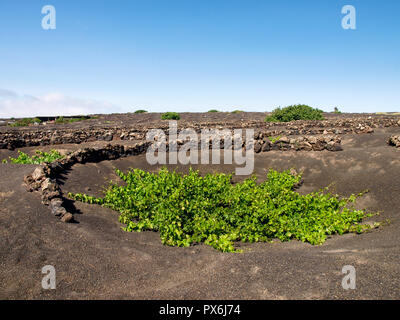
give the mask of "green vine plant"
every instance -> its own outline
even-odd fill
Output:
[[[280,135],[276,137],[269,137],[269,140],[272,142],[270,143],[275,143],[277,141],[281,138],[281,135]]]
[[[37,150],[36,149],[35,154],[36,155],[30,156],[22,151],[18,151],[18,156],[17,158],[9,157],[9,161],[12,163],[17,164],[37,164],[50,163],[56,160],[62,159],[64,157],[56,150],[52,150],[51,149],[49,153]],[[3,159],[2,163],[8,163],[8,159]]]
[[[361,223],[364,218],[372,216],[363,210],[355,210],[353,204],[362,193],[344,198],[328,192],[327,188],[303,196],[294,190],[301,180],[301,175],[292,173],[288,170],[281,172],[269,170],[266,181],[259,184],[254,176],[236,184],[232,184],[232,174],[228,175],[219,173],[200,176],[198,171],[191,170],[185,175],[163,169],[156,173],[151,173],[135,168],[125,173],[116,169],[117,175],[125,182],[123,186],[113,183],[104,189],[104,197],[95,197],[78,193],[68,193],[69,197],[75,200],[110,208],[120,213],[119,221],[124,224],[123,230],[139,232],[147,230],[159,231],[163,245],[186,247],[198,243],[203,243],[223,252],[240,252],[235,246],[235,242],[267,242],[277,239],[284,241],[295,239],[315,245],[323,244],[329,235],[352,232],[361,233],[374,227],[378,227],[379,223],[372,225]]]

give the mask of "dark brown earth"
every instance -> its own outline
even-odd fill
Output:
[[[262,182],[268,168],[283,169],[293,167],[304,172],[304,183],[298,192],[311,192],[333,183],[337,193],[345,196],[365,190],[371,190],[359,202],[359,206],[382,213],[370,221],[382,221],[390,218],[390,223],[361,235],[350,234],[330,237],[322,246],[313,246],[299,241],[249,244],[239,244],[244,253],[222,253],[204,245],[183,248],[162,246],[158,232],[129,233],[122,231],[117,213],[100,206],[74,202],[76,223],[65,224],[56,219],[42,203],[38,193],[28,193],[22,184],[24,176],[32,172],[36,166],[26,165],[0,164],[0,299],[258,299],[400,299],[400,210],[399,206],[400,184],[400,150],[386,144],[389,135],[400,133],[400,127],[378,128],[371,134],[348,134],[342,136],[342,152],[319,151],[273,151],[257,154],[254,172]],[[113,169],[134,167],[154,171],[159,167],[149,166],[144,154],[111,161],[74,165],[61,182],[63,192],[81,192],[97,195],[110,179],[116,179]],[[57,273],[57,290],[43,290],[41,268],[46,265],[54,265]],[[357,273],[356,290],[343,290],[341,283],[344,274],[340,272],[344,265],[354,265]],[[65,145],[23,148],[25,152],[57,148],[66,152],[88,145],[104,145],[106,141],[78,145]],[[224,165],[193,166],[201,172],[233,172],[235,167]],[[0,159],[16,154],[15,150],[0,150]],[[177,170],[188,171],[188,166],[177,166]]]

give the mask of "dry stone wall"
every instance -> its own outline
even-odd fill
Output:
[[[64,127],[59,129],[55,128],[49,129],[42,126],[18,128],[2,127],[0,131],[0,149],[14,149],[23,147],[36,146],[66,144],[79,144],[84,142],[99,141],[120,141],[133,140],[137,141],[145,139],[147,131],[152,128],[161,129],[168,133],[168,121],[163,121],[157,126],[152,127],[141,125],[133,127],[106,127],[72,128]],[[288,136],[311,135],[337,135],[354,133],[358,134],[367,133],[372,133],[375,128],[383,127],[400,126],[400,120],[393,118],[371,118],[353,119],[349,119],[314,121],[297,121],[289,123],[270,123],[249,121],[236,124],[230,123],[185,123],[178,122],[179,126],[183,128],[193,128],[198,134],[203,129],[225,129],[251,128],[255,129],[256,136],[271,137],[282,135]]]

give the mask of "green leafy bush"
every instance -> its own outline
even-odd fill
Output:
[[[63,157],[57,150],[51,150],[49,153],[40,151],[36,150],[38,151],[35,151],[35,155],[31,157],[27,154],[23,152],[19,151],[18,152],[18,157],[16,158],[9,157],[9,161],[12,163],[19,164],[35,164],[50,163],[56,160],[64,158]],[[6,163],[8,162],[5,158],[2,163]]]
[[[212,109],[208,111],[208,113],[212,113],[219,112],[219,111],[215,109]]]
[[[9,124],[10,126],[14,127],[27,126],[31,124],[38,123],[39,125],[42,121],[38,118],[23,118],[18,120],[13,123]]]
[[[161,117],[162,120],[178,120],[180,119],[180,115],[178,113],[174,112],[165,112],[167,113],[163,113]]]
[[[137,114],[146,113],[148,112],[145,110],[139,109],[141,110],[137,110],[133,113]]]
[[[240,110],[235,110],[230,113],[234,114],[241,113],[244,111]]]
[[[270,170],[267,175],[268,180],[258,185],[254,176],[240,183],[232,184],[232,175],[220,174],[211,174],[201,177],[197,171],[190,170],[188,175],[171,172],[164,168],[157,173],[150,173],[136,168],[126,173],[116,170],[119,177],[126,183],[122,186],[113,183],[106,189],[104,198],[98,198],[87,195],[69,193],[69,197],[84,202],[103,205],[121,213],[119,221],[126,225],[124,231],[137,231],[150,230],[159,231],[163,244],[174,246],[189,246],[194,243],[204,243],[222,251],[229,252],[236,252],[234,241],[253,242],[269,241],[275,238],[285,241],[296,239],[316,245],[324,242],[328,236],[335,233],[342,234],[348,232],[363,232],[371,226],[358,224],[367,214],[361,210],[356,210],[347,204],[356,201],[356,195],[344,198],[328,193],[326,189],[302,196],[293,189],[300,182],[301,176],[293,173],[289,170],[281,172]]]
[[[272,114],[266,117],[266,121],[271,122],[287,122],[297,120],[323,120],[323,111],[306,105],[302,105],[294,105],[283,108],[278,108],[273,111]]]

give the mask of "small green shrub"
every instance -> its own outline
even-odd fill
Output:
[[[215,109],[212,109],[208,111],[208,113],[212,113],[219,112],[219,111]]]
[[[148,112],[145,110],[139,109],[141,110],[137,110],[133,113],[137,114],[146,113]]]
[[[36,123],[40,124],[42,121],[38,118],[23,118],[18,120],[13,123],[9,124],[9,126],[16,127],[24,126],[28,126],[28,125]]]
[[[323,111],[306,105],[302,105],[294,105],[283,108],[278,108],[273,111],[272,114],[266,117],[266,121],[271,122],[286,122],[298,120],[323,120]]]
[[[333,113],[337,114],[341,114],[341,111],[336,107],[334,107],[334,109]]]
[[[173,112],[165,112],[167,113],[163,113],[161,117],[162,120],[179,120],[180,118],[180,117],[179,113]]]
[[[178,174],[164,168],[157,173],[152,173],[137,169],[130,170],[126,173],[116,170],[119,177],[126,183],[122,186],[112,183],[105,191],[104,198],[98,198],[87,195],[69,193],[69,197],[76,200],[108,207],[121,213],[119,221],[127,226],[123,230],[140,232],[146,230],[159,231],[163,244],[174,246],[187,246],[202,242],[221,251],[236,252],[234,241],[253,242],[265,242],[277,238],[283,241],[296,239],[316,245],[324,243],[328,235],[355,232],[361,233],[372,226],[359,224],[367,214],[361,210],[356,210],[349,204],[354,202],[359,195],[352,195],[347,198],[341,198],[337,195],[327,193],[327,189],[303,195],[293,190],[302,177],[288,170],[281,172],[270,170],[264,183],[257,184],[255,176],[237,184],[232,184],[232,175],[220,174],[211,174],[201,177],[198,172],[191,169],[187,175]]]
[[[63,157],[57,150],[51,150],[49,153],[40,151],[36,150],[38,151],[35,151],[35,155],[31,157],[27,154],[21,151],[18,151],[18,157],[16,158],[9,157],[9,161],[12,163],[17,164],[35,164],[50,163],[56,160],[64,158]],[[8,163],[7,159],[3,159],[3,163]]]
[[[271,142],[271,143],[275,143],[277,141],[282,137],[280,135],[276,137],[268,137]]]
[[[230,113],[234,114],[241,113],[244,111],[240,110],[235,110]]]

